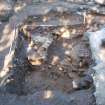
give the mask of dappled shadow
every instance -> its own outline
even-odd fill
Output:
[[[74,13],[67,8],[59,5],[55,5],[49,6],[51,5],[46,5],[41,8],[37,6],[27,6],[20,11],[17,11],[17,14],[13,16],[10,20],[10,24],[13,29],[15,24],[16,25],[21,24],[21,28],[23,28],[21,32],[24,34],[20,34],[26,42],[25,51],[24,49],[23,54],[26,54],[27,50],[31,50],[30,57],[27,55],[28,60],[31,64],[31,68],[29,68],[36,71],[32,72],[31,74],[29,70],[29,75],[25,77],[26,81],[25,82],[25,86],[27,83],[26,92],[32,93],[33,91],[37,91],[37,89],[46,89],[46,88],[58,90],[57,89],[67,92],[73,91],[72,80],[76,78],[76,79],[80,78],[81,73],[82,74],[88,69],[91,62],[91,55],[90,50],[88,44],[87,44],[82,40],[84,31],[90,29],[90,24],[94,21],[94,17],[90,15],[87,15],[86,19],[86,23],[84,25],[84,16],[80,15],[81,14]],[[39,73],[39,77],[37,77],[36,73]],[[19,50],[17,55],[20,54]],[[24,71],[23,67],[20,68]],[[49,95],[52,92],[48,92]],[[19,77],[20,75],[15,74]],[[17,59],[19,59],[23,56],[19,56],[21,57]],[[25,74],[27,70],[23,73]],[[48,35],[52,37],[48,37],[48,36]],[[48,42],[47,45],[46,44],[46,42]],[[19,42],[16,43],[20,44]],[[39,59],[36,61],[34,60]],[[35,67],[38,66],[38,68]],[[31,41],[30,39],[31,36]],[[51,39],[50,41],[48,40]],[[47,46],[46,48],[45,45]]]

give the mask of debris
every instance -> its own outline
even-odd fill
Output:
[[[83,77],[82,78],[77,80],[73,80],[72,84],[73,82],[73,88],[76,89],[87,89],[91,87],[93,83],[93,80],[91,76],[89,75],[87,75]]]

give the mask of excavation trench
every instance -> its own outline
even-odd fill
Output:
[[[23,99],[27,99],[27,103],[30,100],[34,101],[33,97],[36,97],[36,102],[41,100],[41,102],[50,103],[48,100],[51,99],[52,103],[57,99],[57,103],[60,103],[60,105],[63,105],[63,103],[61,104],[59,100],[62,100],[62,96],[64,100],[64,102],[68,105],[74,105],[76,104],[81,105],[84,103],[83,100],[86,100],[86,104],[83,105],[95,105],[94,91],[95,91],[93,83],[93,80],[91,76],[92,72],[91,67],[92,67],[94,63],[91,52],[89,41],[85,36],[84,38],[84,32],[86,32],[89,27],[90,23],[89,25],[85,23],[84,22],[84,17],[75,13],[73,13],[66,11],[61,12],[54,10],[50,11],[44,15],[38,15],[40,14],[35,15],[30,9],[31,12],[27,14],[32,15],[27,17],[26,13],[27,12],[24,12],[23,16],[20,20],[15,16],[10,19],[10,24],[13,29],[13,24],[17,25],[15,24],[22,23],[15,27],[15,31],[17,32],[17,35],[13,41],[12,45],[12,60],[10,61],[10,65],[8,65],[9,71],[8,75],[6,75],[1,79],[3,79],[2,86],[1,90],[8,92],[6,93],[11,93],[15,94],[22,95]],[[96,20],[94,19],[93,24],[95,24]],[[15,17],[16,19],[15,23],[14,23]],[[92,30],[96,30],[98,29],[94,29]],[[44,99],[48,99],[47,101]],[[31,97],[32,99],[28,98]],[[20,14],[19,17],[20,19]],[[13,18],[13,22],[12,21]]]

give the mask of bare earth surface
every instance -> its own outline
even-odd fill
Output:
[[[35,31],[32,33],[35,35],[40,33],[42,35],[43,33],[47,34],[52,31],[54,34],[58,34],[58,39],[54,40],[48,49],[47,54],[47,58],[48,58],[46,62],[39,66],[32,66],[31,70],[28,72],[25,78],[24,91],[26,95],[19,96],[15,94],[12,94],[0,92],[0,105],[95,105],[95,98],[93,94],[94,90],[93,86],[92,84],[89,88],[87,84],[84,85],[84,80],[86,80],[84,76],[85,73],[90,72],[91,66],[93,62],[91,56],[90,48],[87,40],[83,38],[85,37],[83,35],[87,30],[91,30],[94,31],[102,27],[105,22],[105,15],[104,17],[105,12],[103,10],[98,4],[93,4],[95,3],[86,6],[86,2],[73,3],[72,6],[70,0],[69,2],[65,2],[62,0],[62,2],[56,1],[53,3],[48,3],[43,1],[43,3],[31,4],[33,2],[30,0],[25,0],[24,2],[28,4],[24,7],[20,1],[18,1],[18,3],[14,6],[21,6],[20,10],[16,11],[17,10],[11,11],[14,14],[9,19],[9,20],[5,22],[1,19],[0,28],[0,69],[2,70],[4,63],[4,60],[7,55],[9,52],[10,47],[13,34],[11,33],[16,25],[20,24],[30,16],[35,16],[34,22],[31,25],[35,24],[40,26],[43,25],[49,25],[53,26],[53,31],[48,29],[45,33],[45,28],[40,27]],[[78,89],[75,89],[75,86],[73,86],[73,81],[76,81]],[[97,11],[98,10],[91,8],[93,7],[97,7],[101,12]],[[87,13],[85,18],[85,12],[87,12],[87,7],[89,12],[90,13]],[[70,34],[70,39],[66,38],[68,34]],[[90,78],[88,78],[89,83],[92,83]],[[13,8],[13,6],[15,5],[11,4]]]

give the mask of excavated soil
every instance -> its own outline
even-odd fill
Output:
[[[90,11],[84,19],[84,15],[82,13],[84,13],[84,8],[87,10],[86,6],[83,1],[82,7],[83,5],[83,10],[79,8],[81,5],[81,3],[77,3],[70,6],[67,2],[65,4],[62,0],[62,2],[55,2],[49,5],[49,3],[42,3],[35,6],[34,5],[30,5],[32,0],[28,1],[29,0],[26,1],[29,5],[24,8],[16,13],[10,18],[9,22],[1,22],[0,27],[0,69],[4,68],[3,67],[5,56],[9,53],[9,49],[11,44],[11,30],[13,30],[13,26],[18,24],[20,23],[31,23],[32,27],[30,28],[35,29],[35,30],[31,32],[32,34],[37,35],[37,34],[42,35],[46,34],[51,33],[55,35],[55,39],[49,47],[47,53],[47,60],[43,63],[40,65],[32,66],[26,75],[25,80],[24,87],[24,91],[27,95],[19,96],[15,94],[4,93],[0,92],[0,105],[55,105],[95,105],[95,98],[93,94],[95,90],[93,84],[84,86],[84,82],[81,86],[81,79],[85,77],[86,74],[90,75],[91,70],[91,66],[95,63],[92,60],[91,53],[88,40],[84,38],[84,34],[87,30],[94,31],[98,30],[99,28],[103,26],[105,22],[105,18],[103,10],[101,15],[97,13],[98,12],[93,9],[91,9],[91,4],[89,8]],[[79,88],[77,89],[74,88],[73,83],[75,80],[80,82]],[[64,36],[70,34],[70,38],[66,38],[69,36]],[[35,26],[35,25],[40,27],[37,28],[33,26]],[[29,18],[28,22],[26,22],[27,18]],[[81,14],[78,12],[82,11],[81,13]],[[35,12],[32,10],[36,10]],[[40,25],[45,25],[45,28],[44,26]],[[77,5],[80,4],[80,6]],[[45,9],[45,11],[42,10]]]
[[[71,39],[67,39],[59,38],[52,43],[48,49],[47,60],[45,63],[39,66],[32,66],[32,70],[34,71],[29,72],[28,76],[27,74],[26,80],[25,87],[27,91],[33,93],[34,91],[50,89],[48,90],[59,90],[63,92],[69,93],[73,91],[74,91],[72,81],[75,80],[80,79],[82,76],[84,72],[88,71],[89,67],[92,63],[91,57],[91,53],[89,48],[90,47],[86,46],[86,41],[83,41],[83,36],[81,36]],[[54,62],[54,57],[58,59],[55,61]],[[71,53],[68,55],[65,53],[67,52]],[[82,61],[84,58],[87,59],[85,60],[87,61]],[[83,58],[81,59],[80,57],[82,56]],[[85,53],[86,54],[86,58],[85,57]],[[71,47],[73,48],[70,48]]]

